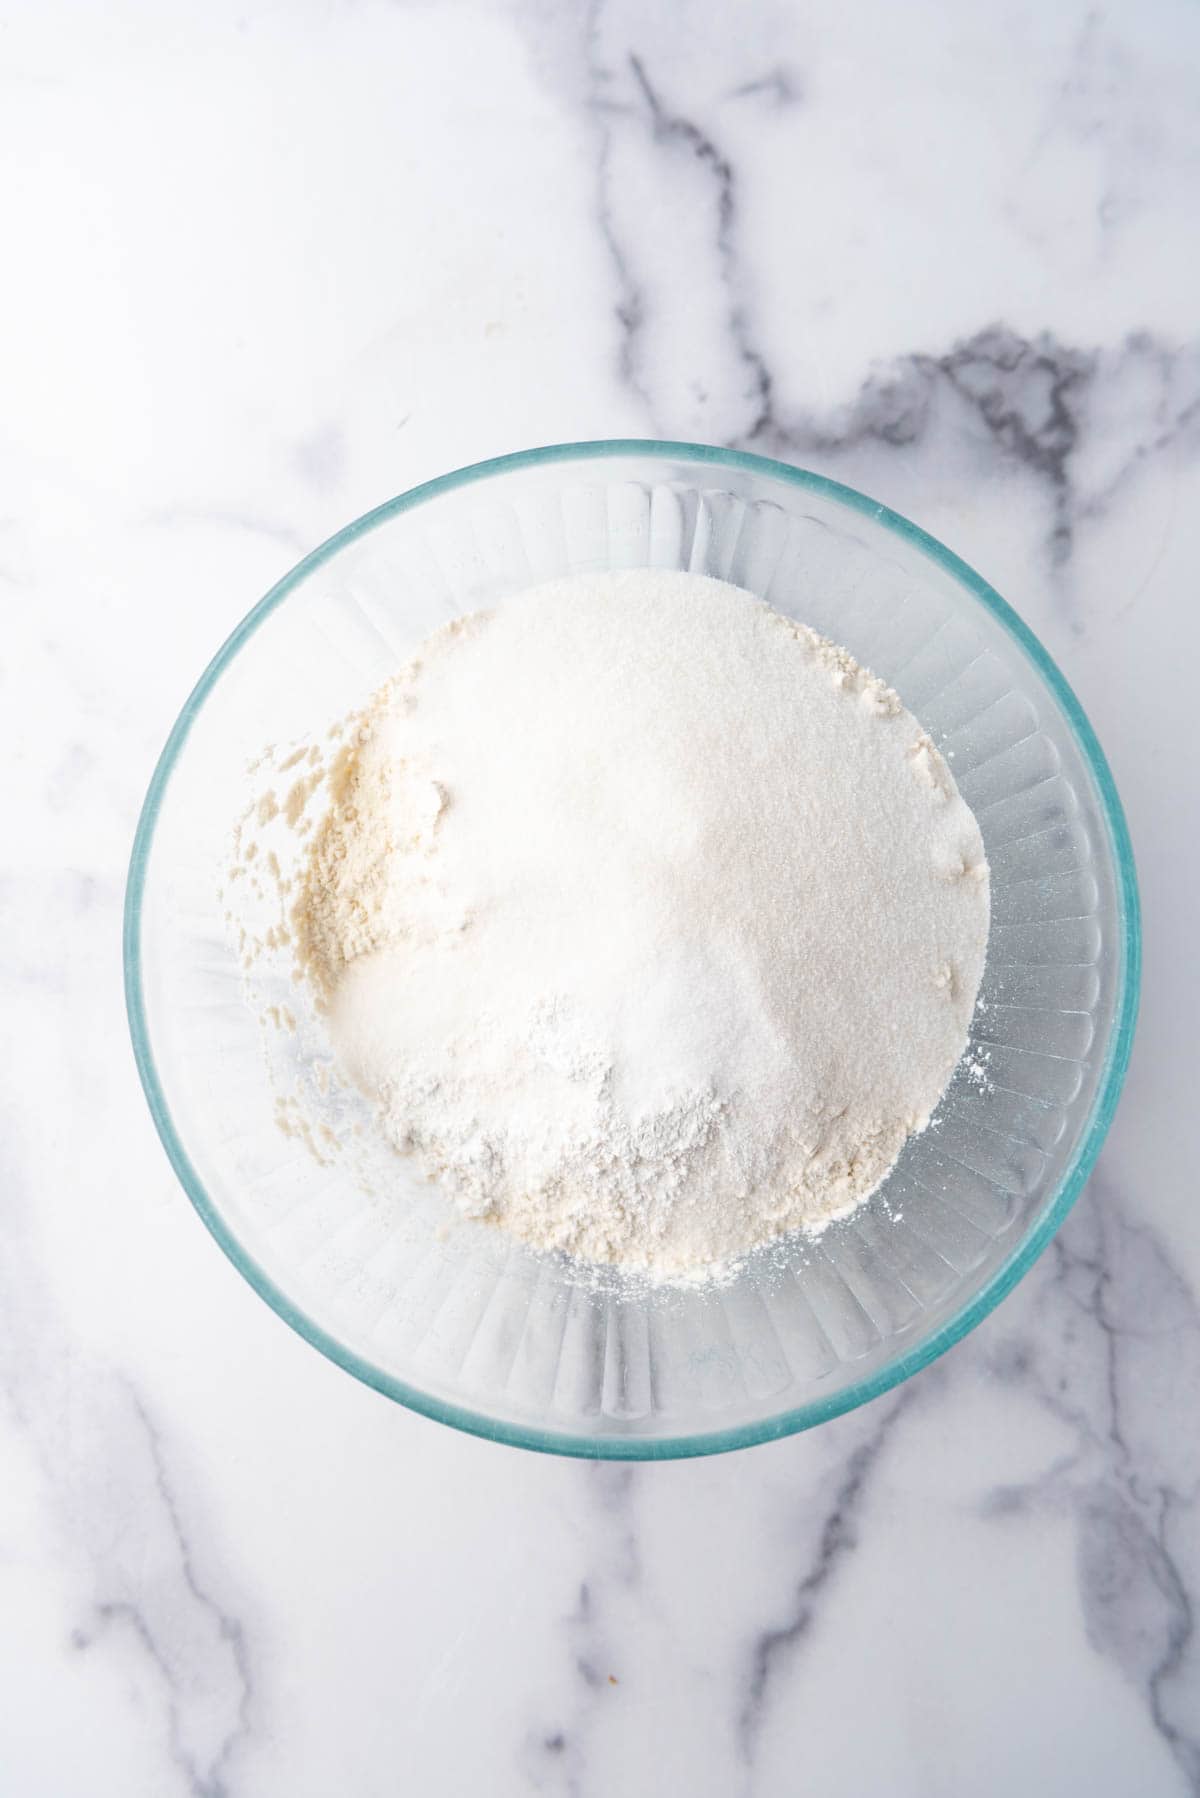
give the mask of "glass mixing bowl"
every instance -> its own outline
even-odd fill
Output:
[[[1112,1118],[1132,1042],[1139,973],[1138,901],[1128,835],[1108,766],[1080,706],[1044,649],[997,594],[947,549],[883,506],[820,476],[746,454],[673,443],[618,441],[552,447],[490,461],[418,487],[351,524],[301,562],[244,619],[203,674],[171,733],[150,785],[133,849],[125,922],[126,994],[137,1062],[155,1123],[182,1183],[209,1230],[260,1295],[313,1345],[368,1384],[426,1415],[511,1444],[595,1457],[656,1458],[731,1449],[800,1430],[873,1398],[929,1362],[977,1323],[1030,1267],[1078,1195]],[[263,974],[252,999],[219,903],[233,821],[247,803],[247,765],[265,746],[308,737],[363,701],[441,622],[563,573],[644,566],[699,571],[740,585],[833,638],[894,687],[944,751],[980,822],[992,871],[992,928],[970,1059],[986,1058],[986,1084],[959,1070],[929,1130],[910,1141],[884,1186],[848,1220],[751,1261],[729,1286],[649,1291],[583,1281],[569,1264],[538,1256],[485,1225],[446,1225],[448,1204],[381,1143],[347,1096],[329,1100],[322,1140],[357,1141],[358,1158],[316,1152],[278,1126],[278,1092],[304,1086],[322,1104],[311,1070],[324,1052],[319,1021],[284,971]],[[263,1031],[258,1014],[276,1003],[297,1013],[296,1032]]]

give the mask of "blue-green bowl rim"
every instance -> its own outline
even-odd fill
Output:
[[[1128,1065],[1137,1014],[1141,956],[1140,910],[1133,853],[1125,817],[1106,758],[1080,703],[1045,648],[1001,596],[964,561],[923,530],[887,507],[832,479],[752,453],[671,441],[620,439],[551,445],[485,460],[422,484],[371,510],[326,540],[285,575],[239,623],[202,673],[167,739],[151,779],[135,835],[127,884],[123,934],[126,1005],[137,1067],[156,1128],[176,1173],[199,1215],[230,1260],[260,1296],[310,1344],[366,1384],[418,1413],[487,1439],[544,1452],[613,1460],[662,1460],[735,1450],[810,1428],[880,1396],[945,1352],[980,1322],[1025,1274],[1064,1220],[1087,1178],[1111,1123]],[[1074,732],[1099,794],[1114,862],[1121,917],[1119,992],[1103,1073],[1085,1130],[1049,1204],[1000,1269],[943,1328],[869,1377],[837,1393],[741,1426],[668,1438],[577,1434],[511,1424],[434,1398],[382,1371],[331,1337],[288,1298],[244,1249],[213,1205],[175,1129],[151,1051],[143,994],[140,929],[145,877],[154,831],[170,775],[196,716],[222,672],[246,641],[304,578],[365,533],[430,499],[497,474],[533,467],[624,457],[654,458],[750,472],[826,496],[885,526],[958,580],[1006,629],[1045,681]]]

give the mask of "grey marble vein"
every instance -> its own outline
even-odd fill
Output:
[[[1100,395],[1118,402],[1124,431],[1106,434],[1102,424],[1095,433],[1100,440],[1098,463],[1081,496],[1080,513],[1084,519],[1099,517],[1126,491],[1132,480],[1166,452],[1177,451],[1188,461],[1200,454],[1200,341],[1178,345],[1169,344],[1150,333],[1134,332],[1117,352],[1100,359],[1104,378]]]
[[[1194,454],[1200,402],[1196,379],[1200,340],[1180,345],[1137,330],[1116,350],[1066,341],[1052,331],[1026,335],[999,321],[988,321],[942,348],[920,348],[865,371],[858,394],[849,404],[816,410],[789,394],[762,347],[754,323],[755,278],[742,241],[738,165],[713,128],[671,103],[668,82],[645,54],[631,47],[602,0],[585,13],[586,108],[597,133],[597,220],[616,278],[619,376],[640,402],[654,435],[695,436],[819,465],[852,462],[859,447],[870,442],[910,455],[933,439],[958,438],[981,463],[1021,470],[1039,484],[1048,516],[1042,543],[1052,576],[1067,567],[1079,526],[1101,514],[1115,492],[1143,462],[1178,444]],[[686,278],[666,289],[645,270],[648,231],[670,231],[679,211],[711,219],[707,256],[686,256]],[[690,313],[706,285],[714,324],[699,340],[705,354],[682,392],[672,357],[669,385],[664,383],[663,335]],[[789,105],[798,97],[798,78],[779,69],[729,90],[731,99],[768,91]],[[1101,479],[1084,467],[1096,439],[1115,435],[1122,447],[1119,465]],[[638,148],[636,189],[618,167],[616,144],[632,139]],[[1079,56],[1095,33],[1086,23]]]
[[[750,339],[744,310],[733,294],[733,282],[737,272],[735,233],[737,216],[737,182],[733,164],[716,143],[696,122],[669,108],[652,82],[641,59],[631,52],[628,63],[648,116],[654,145],[663,150],[682,155],[698,163],[713,185],[716,220],[716,259],[722,283],[729,295],[728,338],[742,371],[744,397],[752,415],[743,435],[750,442],[769,429],[773,418],[772,379],[761,354]]]
[[[1153,1724],[1178,1762],[1191,1791],[1200,1791],[1200,1735],[1197,1731],[1195,1703],[1198,1691],[1192,1660],[1195,1629],[1193,1604],[1179,1568],[1165,1544],[1165,1525],[1170,1499],[1165,1493],[1159,1526],[1153,1529],[1139,1509],[1111,1485],[1098,1484],[1080,1493],[1076,1503],[1081,1596],[1088,1636],[1094,1647],[1117,1663],[1127,1678],[1143,1691]]]
[[[244,1626],[236,1614],[222,1606],[196,1574],[190,1542],[166,1468],[161,1433],[134,1387],[125,1379],[132,1406],[146,1436],[157,1491],[177,1550],[179,1569],[190,1604],[198,1614],[211,1620],[217,1641],[227,1649],[233,1665],[232,1691],[236,1694],[236,1713],[228,1712],[226,1730],[197,1764],[189,1744],[184,1714],[192,1692],[196,1668],[189,1660],[179,1665],[161,1649],[144,1613],[131,1604],[127,1611],[162,1672],[170,1690],[172,1743],[177,1760],[185,1769],[197,1798],[226,1798],[231,1789],[227,1781],[229,1763],[249,1726],[253,1689]]]
[[[1073,1433],[1076,1446],[1032,1486],[990,1493],[984,1511],[999,1519],[1030,1506],[1067,1507],[1076,1531],[1080,1599],[1089,1639],[1096,1650],[1114,1661],[1141,1696],[1149,1716],[1193,1792],[1200,1791],[1200,1658],[1192,1597],[1200,1567],[1200,1449],[1193,1429],[1163,1430],[1160,1417],[1186,1414],[1189,1394],[1200,1384],[1200,1307],[1154,1230],[1133,1218],[1109,1180],[1095,1176],[1078,1210],[1050,1246],[1028,1337],[1003,1337],[990,1365],[997,1378],[1023,1386]]]
[[[71,1646],[78,1654],[93,1651],[108,1630],[123,1630],[140,1647],[162,1691],[164,1744],[174,1771],[173,1782],[198,1798],[231,1798],[230,1764],[248,1729],[252,1684],[244,1627],[200,1573],[158,1426],[143,1392],[130,1376],[87,1355],[66,1333],[34,1250],[31,1223],[20,1197],[24,1183],[13,1151],[16,1134],[10,1117],[4,1139],[10,1157],[5,1170],[5,1246],[0,1262],[0,1382],[10,1413],[41,1474],[48,1509],[61,1533],[66,1557],[80,1566],[79,1592],[85,1619],[72,1631]]]
[[[145,523],[167,530],[201,526],[223,531],[245,532],[269,540],[298,558],[314,546],[303,533],[287,524],[260,515],[248,509],[219,505],[174,505],[154,508],[146,514]],[[298,458],[302,471],[312,479],[312,455],[301,446]],[[313,484],[321,485],[320,477]],[[321,451],[317,450],[319,464]]]
[[[707,411],[715,377],[722,376],[724,404],[732,403],[740,416],[733,437],[750,442],[768,429],[773,421],[772,377],[751,336],[746,311],[739,295],[738,204],[737,177],[733,162],[710,131],[672,105],[656,71],[633,49],[623,50],[615,67],[606,62],[599,48],[601,5],[593,9],[587,38],[590,112],[598,128],[598,221],[618,283],[619,373],[644,405],[651,430],[661,437],[688,433],[663,404],[655,349],[646,342],[647,323],[662,298],[652,295],[639,267],[637,245],[647,229],[657,232],[678,208],[711,215],[711,272],[700,266],[688,271],[697,281],[714,280],[721,319],[721,359],[730,366],[696,366],[689,382],[701,411]],[[625,193],[616,171],[615,140],[618,130],[648,152],[655,175],[653,197]],[[793,96],[779,75],[766,80],[784,100]],[[745,97],[758,84],[752,83],[738,91]]]
[[[638,1471],[629,1465],[596,1463],[578,1470],[582,1512],[593,1539],[585,1573],[562,1622],[574,1681],[569,1710],[538,1726],[526,1739],[520,1759],[535,1790],[560,1792],[563,1798],[576,1798],[585,1790],[590,1772],[588,1744],[593,1731],[604,1727],[606,1706],[610,1709],[620,1688],[621,1643],[611,1616],[616,1596],[640,1593],[642,1578],[641,1557],[633,1511]]]
[[[810,1563],[794,1586],[786,1617],[758,1633],[750,1651],[748,1675],[737,1721],[739,1754],[748,1768],[753,1766],[759,1737],[777,1678],[790,1664],[818,1622],[820,1608],[842,1565],[857,1545],[863,1510],[874,1472],[897,1425],[915,1401],[919,1387],[911,1385],[876,1407],[866,1437],[852,1450],[834,1476],[832,1496],[824,1513]]]
[[[743,82],[729,90],[729,97],[733,99],[762,99],[773,108],[784,108],[793,106],[803,100],[803,85],[796,73],[788,67],[778,65],[766,73]]]
[[[905,453],[937,437],[965,442],[982,458],[1024,469],[1044,486],[1051,514],[1044,544],[1051,567],[1060,568],[1069,560],[1079,522],[1099,517],[1138,467],[1176,445],[1191,457],[1198,453],[1200,342],[1172,348],[1146,333],[1135,333],[1117,350],[1100,351],[1063,343],[1047,332],[1029,339],[1002,325],[992,325],[938,353],[916,351],[868,374],[854,402],[828,416],[792,417],[765,435],[776,452],[845,458],[868,440]],[[1111,406],[1124,398],[1120,419],[1120,455],[1116,467],[1079,468],[1102,429],[1109,438]]]
[[[1069,463],[1079,437],[1081,404],[1088,382],[1094,378],[1094,359],[1045,338],[1031,344],[1010,331],[994,327],[937,359],[935,367],[975,412],[1000,449],[1039,476],[1049,487],[1053,519],[1047,543],[1052,563],[1060,566],[1070,555],[1073,531]]]

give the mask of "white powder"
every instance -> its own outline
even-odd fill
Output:
[[[495,1221],[536,1245],[670,1277],[716,1267],[782,1232],[819,1225],[855,1206],[884,1178],[909,1133],[923,1128],[964,1048],[983,965],[989,918],[988,876],[979,830],[942,757],[894,693],[837,648],[729,585],[697,576],[646,571],[560,580],[443,629],[368,706],[330,775],[330,808],[314,839],[293,921],[301,961],[326,1005],[334,1046],[346,1070],[378,1104],[384,1130],[474,1216]]]

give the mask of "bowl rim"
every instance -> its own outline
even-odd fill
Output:
[[[1123,810],[1107,760],[1081,704],[1042,643],[995,589],[941,542],[891,508],[832,478],[750,452],[669,440],[603,439],[548,445],[480,461],[413,487],[365,513],[325,540],[282,577],[235,627],[204,670],[180,712],[154,768],[134,837],[127,881],[123,925],[124,983],[127,1015],[137,1069],[156,1129],[175,1172],[199,1216],[237,1270],[277,1314],[315,1348],[361,1381],[415,1412],[483,1438],[538,1451],[593,1459],[664,1460],[736,1450],[811,1428],[879,1397],[943,1354],[985,1318],[1026,1273],[1060,1227],[1087,1179],[1113,1118],[1128,1066],[1138,1010],[1141,960],[1140,906],[1132,846]],[[1113,861],[1119,913],[1120,961],[1113,1018],[1094,1102],[1070,1160],[1042,1213],[987,1283],[932,1335],[844,1390],[745,1424],[661,1438],[586,1433],[516,1424],[432,1396],[397,1378],[342,1343],[300,1308],[249,1254],[209,1197],[175,1126],[151,1048],[144,995],[141,938],[145,881],[156,825],[173,770],[206,697],[239,650],[301,581],[353,542],[386,522],[443,494],[501,474],[534,467],[633,457],[754,473],[826,497],[881,524],[950,575],[1002,625],[1049,688],[1072,731],[1096,788]]]

